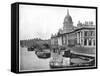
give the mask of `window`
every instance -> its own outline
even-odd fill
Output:
[[[84,45],[87,45],[87,39],[84,39]]]
[[[93,31],[91,31],[91,36],[93,36]]]
[[[88,36],[92,36],[93,35],[93,31],[89,31],[88,34]]]
[[[95,47],[95,40],[93,40],[93,44]]]
[[[92,42],[90,38],[89,41],[89,45],[92,45]]]
[[[88,31],[84,31],[84,36],[87,36],[88,35]]]

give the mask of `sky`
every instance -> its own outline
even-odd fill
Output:
[[[50,39],[51,35],[52,34],[53,34],[57,33],[59,29],[63,27],[63,24],[64,18],[67,14],[67,8],[69,11],[69,13],[72,18],[73,22],[73,25],[76,26],[77,26],[78,21],[82,22],[82,23],[86,21],[93,21],[94,25],[96,24],[95,21],[96,23],[95,19],[96,21],[96,14],[95,16],[96,11],[95,9],[79,8],[69,7],[71,8],[67,7],[60,7],[44,6],[28,5],[20,5],[19,8],[19,31],[20,35],[19,33],[20,40],[23,40],[37,38],[46,39]]]

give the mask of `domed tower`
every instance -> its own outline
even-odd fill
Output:
[[[72,31],[73,25],[72,17],[69,15],[69,10],[67,10],[67,14],[64,19],[63,26],[63,31],[64,33]]]

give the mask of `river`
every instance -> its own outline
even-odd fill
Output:
[[[20,57],[19,58],[20,62],[19,60],[20,64],[19,62],[20,68],[19,70],[22,71],[32,71],[45,70],[50,70],[51,69],[49,65],[50,59],[52,58],[42,59],[38,58],[36,54],[35,55],[35,51],[28,51],[27,48],[24,48],[20,47]],[[72,62],[76,64],[85,63],[87,63],[87,61],[79,58],[72,58],[71,61]],[[64,58],[62,59],[66,61],[68,61],[66,62],[65,61],[66,65],[68,63],[68,65],[70,64],[68,62],[70,62],[69,61],[68,57],[67,60],[66,59],[66,57],[62,57]],[[54,53],[54,55],[55,57],[56,55]],[[58,56],[57,56],[57,57],[62,58]],[[51,55],[53,56],[53,54]]]
[[[50,70],[49,64],[50,58],[46,59],[41,59],[36,56],[35,51],[27,51],[27,48],[22,48],[21,46],[20,51],[20,59],[19,57],[20,61],[20,64],[19,62],[20,66],[20,71],[30,71],[43,70]]]

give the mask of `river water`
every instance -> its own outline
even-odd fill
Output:
[[[20,59],[19,63],[20,67],[19,65],[20,69],[18,70],[23,71],[32,71],[45,70],[50,70],[51,69],[49,65],[50,59],[52,58],[42,59],[38,58],[36,54],[35,55],[35,51],[28,51],[27,48],[24,48],[20,47],[20,54],[19,61]],[[85,63],[88,61],[77,58],[73,58],[72,57],[71,62],[76,63]],[[66,60],[66,58],[63,58],[63,60]],[[59,57],[58,55],[57,57]],[[52,53],[52,55],[53,55],[53,54]],[[56,56],[56,55],[55,54],[55,56]],[[60,58],[61,58],[61,57],[60,56]],[[68,61],[67,60],[67,62],[68,62]]]
[[[20,71],[30,71],[43,70],[50,70],[49,64],[50,58],[46,59],[41,59],[36,56],[35,51],[27,51],[27,48],[24,48],[20,47],[20,64],[19,62],[20,66]]]

